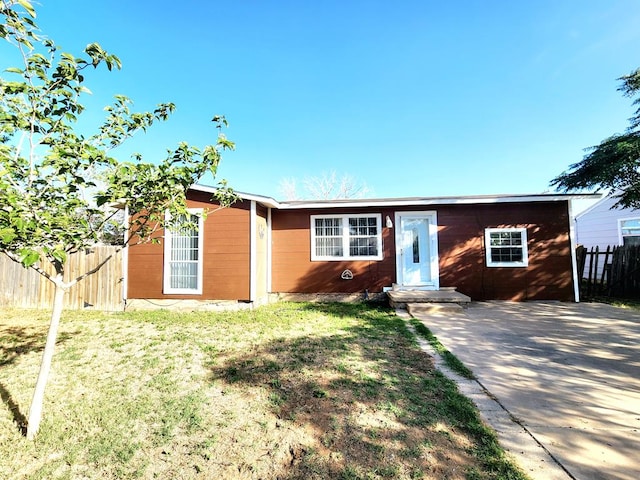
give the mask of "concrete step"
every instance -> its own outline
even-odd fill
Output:
[[[406,309],[408,304],[456,304],[462,306],[468,305],[471,301],[471,298],[453,289],[439,290],[392,290],[387,292],[390,306],[394,308],[401,308]]]
[[[464,311],[464,307],[462,305],[455,303],[410,303],[406,306],[408,313],[415,317],[421,315],[425,315],[443,313],[455,313]]]

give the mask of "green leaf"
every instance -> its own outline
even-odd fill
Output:
[[[33,265],[40,260],[40,254],[36,250],[30,249],[21,249],[19,252],[19,260],[21,264],[25,267],[29,267]]]
[[[14,230],[10,228],[2,228],[4,229],[0,229],[0,242],[6,245],[10,244],[17,236]]]
[[[24,72],[23,70],[16,67],[10,67],[5,70],[5,71],[11,73],[23,74]]]
[[[101,207],[106,204],[110,201],[110,197],[108,195],[102,194],[103,195],[99,194],[95,196],[95,200],[98,207]]]
[[[29,0],[17,0],[17,3],[23,7],[31,17],[36,17],[36,13],[34,8]]]
[[[63,264],[66,262],[67,256],[66,252],[63,250],[54,250],[51,254],[54,259]]]
[[[33,50],[33,45],[31,42],[24,38],[21,38],[17,40],[21,43],[29,50]]]
[[[18,217],[13,220],[13,224],[19,232],[24,233],[26,229],[25,228],[25,222],[23,218],[22,217]]]

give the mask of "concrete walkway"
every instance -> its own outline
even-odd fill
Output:
[[[476,401],[484,417],[497,431],[502,444],[534,479],[640,480],[640,312],[600,304],[545,302],[518,303],[504,302],[481,302],[459,312],[423,313],[414,310],[413,315],[424,323],[444,345],[475,373],[477,382],[459,380],[462,391]]]

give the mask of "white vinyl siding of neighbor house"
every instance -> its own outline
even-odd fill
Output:
[[[620,221],[627,219],[640,218],[640,210],[612,208],[615,203],[615,199],[609,197],[605,197],[586,211],[576,216],[576,240],[578,245],[582,245],[589,249],[597,246],[602,250],[608,246],[617,245],[622,245],[623,240],[620,228]]]

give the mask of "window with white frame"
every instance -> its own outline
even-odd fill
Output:
[[[622,245],[640,245],[640,218],[631,218],[627,219],[623,219],[619,220],[619,230],[621,242]]]
[[[485,232],[486,258],[487,266],[492,267],[524,267],[528,265],[527,236],[526,228],[487,228]]]
[[[350,215],[311,215],[311,260],[382,260],[382,247],[381,214],[376,214]]]
[[[190,294],[202,294],[202,246],[203,222],[202,209],[189,209],[189,215],[183,215],[179,218],[171,222],[171,227],[165,228],[164,261],[164,282],[163,289],[164,293],[173,294],[181,293]]]

